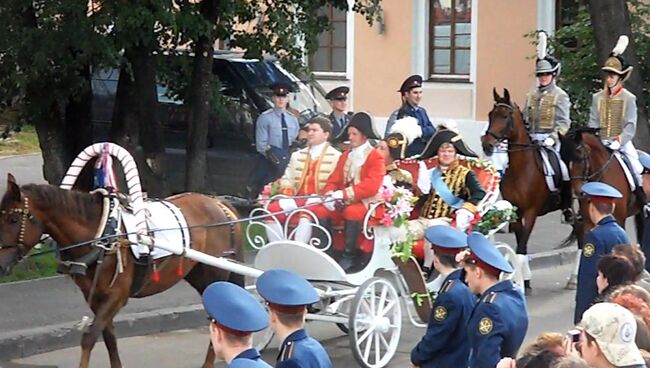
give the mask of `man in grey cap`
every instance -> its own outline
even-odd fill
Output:
[[[591,367],[600,368],[620,367],[631,368],[646,368],[645,362],[635,342],[637,327],[636,319],[631,312],[618,304],[610,303],[598,303],[589,308],[584,314],[581,323],[582,328],[580,340],[576,345],[577,349],[581,352],[582,357]]]
[[[562,183],[559,189],[561,196],[561,208],[566,222],[571,223],[573,218],[571,208],[572,193],[567,165],[560,159],[560,141],[559,136],[567,133],[571,126],[570,113],[571,102],[567,93],[556,84],[556,79],[560,72],[561,66],[560,62],[552,56],[546,54],[546,35],[543,31],[538,33],[538,42],[536,66],[537,87],[528,93],[524,110],[524,119],[532,140],[540,143],[549,150],[541,150],[544,161],[548,161],[548,153],[554,153],[558,160],[560,167],[562,179]]]

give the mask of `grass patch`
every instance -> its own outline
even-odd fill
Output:
[[[40,256],[26,259],[14,267],[13,271],[9,276],[0,277],[0,283],[4,283],[16,281],[29,280],[53,276],[57,275],[56,271],[58,263],[54,252]],[[32,253],[43,251],[44,249],[36,250]]]
[[[28,154],[41,152],[36,132],[34,126],[23,125],[21,132],[15,133],[14,131],[9,138],[0,141],[0,157],[5,156]]]

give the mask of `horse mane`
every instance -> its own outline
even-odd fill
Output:
[[[54,209],[58,210],[60,214],[64,214],[74,218],[86,221],[90,219],[97,218],[101,215],[102,205],[102,197],[99,193],[93,194],[75,190],[65,190],[53,185],[46,185],[28,184],[21,187],[21,191],[25,192],[30,198],[31,202],[37,202],[40,207],[50,210]]]
[[[565,136],[561,138],[561,147],[560,151],[561,157],[566,158],[573,162],[577,162],[582,159],[577,154],[577,147],[586,142],[583,142],[583,133],[587,133],[595,138],[595,142],[600,146],[607,149],[598,138],[600,128],[584,127],[577,127],[569,130]]]

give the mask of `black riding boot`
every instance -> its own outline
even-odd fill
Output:
[[[324,232],[330,234],[332,240],[329,245],[330,247],[327,251],[332,257],[333,247],[334,234],[332,230],[332,223],[331,219],[323,219],[319,218],[318,221],[320,225],[326,230],[323,231],[314,227],[316,234],[311,236],[320,239],[320,247],[324,247],[328,245],[328,240],[327,236]]]
[[[562,212],[563,218],[563,223],[571,224],[575,221],[575,217],[572,206],[572,190],[570,181],[563,181],[561,185],[560,200],[560,207]]]
[[[361,223],[356,221],[352,221],[346,220],[344,229],[345,249],[343,254],[339,262],[340,265],[346,272],[351,269],[355,266],[355,259],[358,252],[357,240],[361,227]]]
[[[637,186],[634,193],[635,193],[635,197],[638,205],[640,209],[644,209],[643,208],[647,202],[647,198],[644,191],[642,186],[638,185],[640,186]]]

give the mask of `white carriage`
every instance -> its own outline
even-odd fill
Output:
[[[371,226],[367,215],[363,231],[365,237],[373,241],[373,251],[369,263],[359,272],[348,274],[326,252],[332,245],[332,234],[318,224],[318,218],[306,209],[299,209],[289,215],[283,226],[283,234],[276,234],[278,239],[270,242],[254,228],[267,226],[262,219],[273,218],[265,208],[253,210],[246,232],[249,243],[258,250],[253,265],[249,266],[224,258],[211,256],[188,248],[170,247],[164,244],[158,244],[148,236],[141,192],[134,161],[125,149],[110,143],[97,143],[84,150],[73,164],[61,186],[67,189],[72,187],[82,167],[92,158],[104,154],[116,157],[127,170],[127,182],[130,189],[130,204],[139,221],[137,231],[140,242],[154,242],[154,247],[207,264],[257,279],[266,270],[277,268],[287,269],[305,277],[320,294],[320,301],[309,308],[308,320],[334,323],[349,336],[350,346],[356,360],[363,367],[385,367],[390,361],[398,348],[404,313],[414,326],[426,327],[426,320],[415,315],[411,291],[406,280],[395,262],[391,250],[394,228],[382,226]],[[306,243],[295,240],[295,230],[290,226],[292,216],[310,216],[316,233],[320,232],[323,236],[314,236]],[[485,212],[494,205],[498,196],[498,178],[495,171],[487,171],[489,175],[478,175],[488,194],[479,207]],[[519,270],[517,257],[507,244],[497,244],[515,268]],[[266,345],[272,335],[269,330],[263,338],[262,346]],[[511,277],[518,281],[520,277],[518,270]],[[413,162],[403,162],[402,167],[408,168]]]

